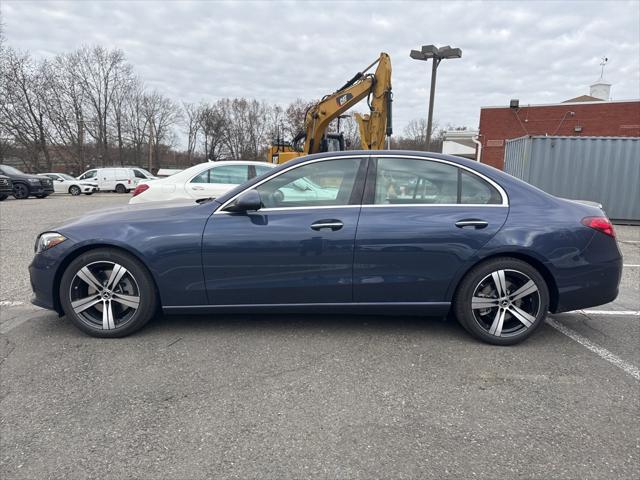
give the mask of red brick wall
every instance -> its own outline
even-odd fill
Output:
[[[518,110],[509,108],[481,108],[479,133],[482,144],[481,162],[502,169],[504,165],[504,150],[505,140],[516,138],[526,135],[593,136],[640,136],[640,101],[632,102],[611,102],[555,105],[551,106],[521,106]],[[582,126],[582,132],[575,132],[576,126]],[[566,112],[576,112],[573,116]]]

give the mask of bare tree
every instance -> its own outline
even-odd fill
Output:
[[[213,105],[201,105],[200,127],[203,135],[203,146],[206,159],[210,161],[216,161],[223,158],[225,131],[225,116],[223,112],[222,102],[218,102]]]
[[[198,141],[198,136],[202,127],[201,118],[203,114],[203,106],[183,102],[184,118],[187,129],[187,153],[189,165],[191,165]]]
[[[181,118],[180,110],[177,104],[157,91],[153,91],[145,96],[143,100],[143,110],[149,127],[150,135],[150,149],[151,149],[149,170],[152,168],[151,161],[159,166],[159,147],[162,143],[166,143],[174,140],[170,130]]]
[[[26,152],[27,158],[22,158],[26,165],[38,171],[42,159],[48,168],[52,168],[49,147],[49,127],[46,114],[46,103],[45,98],[47,89],[43,66],[38,64],[27,54],[20,54],[7,47],[3,47],[0,62],[0,126],[2,130],[0,136],[10,138]]]
[[[120,50],[109,50],[99,46],[89,47],[83,47],[73,54],[78,56],[76,64],[78,69],[73,72],[83,88],[86,100],[92,110],[92,121],[85,123],[87,130],[96,142],[102,165],[106,165],[109,154],[108,120],[110,111],[113,107],[113,101],[123,82],[128,81],[132,74],[130,65],[125,62],[124,53]]]

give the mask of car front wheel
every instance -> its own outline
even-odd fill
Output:
[[[13,185],[13,196],[17,199],[27,199],[29,196],[29,188],[26,184],[18,183]]]
[[[80,195],[81,191],[81,190],[78,186],[74,185],[72,185],[69,189],[69,194],[73,195],[71,196],[76,196]]]
[[[505,257],[492,259],[473,268],[464,278],[459,287],[454,300],[454,314],[463,327],[476,338],[495,345],[510,345],[518,343],[526,339],[544,322],[549,306],[549,294],[547,285],[541,274],[528,263],[514,258]]]
[[[83,254],[72,261],[63,274],[60,285],[59,295],[64,312],[79,329],[92,336],[99,337],[121,337],[131,334],[144,326],[154,315],[157,305],[155,289],[150,273],[135,257],[116,249],[96,249]]]

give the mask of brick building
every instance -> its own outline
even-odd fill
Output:
[[[640,136],[640,100],[608,101],[600,98],[608,98],[608,88],[602,89],[603,85],[609,84],[595,83],[591,88],[592,95],[584,95],[556,104],[520,106],[518,101],[512,101],[512,106],[500,107],[482,107],[480,115],[479,140],[481,146],[479,154],[481,162],[503,169],[505,140],[530,135],[585,136],[636,137]]]

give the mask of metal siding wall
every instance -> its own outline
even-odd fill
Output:
[[[523,137],[518,139],[507,141],[505,149],[505,171],[542,189],[547,192],[560,197],[600,202],[609,216],[614,219],[640,221],[640,138],[634,137]]]

